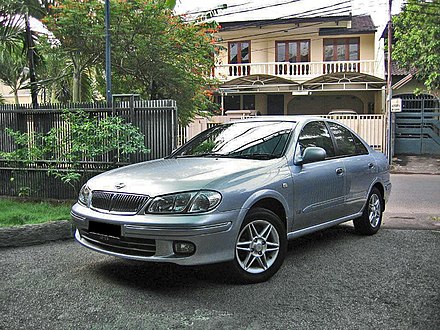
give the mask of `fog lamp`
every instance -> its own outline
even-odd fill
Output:
[[[187,255],[191,255],[194,254],[195,250],[195,246],[192,242],[175,241],[173,245],[174,253],[179,254]]]

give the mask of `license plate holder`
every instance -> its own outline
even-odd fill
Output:
[[[93,233],[101,235],[119,238],[121,237],[121,226],[119,225],[112,224],[93,221],[89,221],[89,225],[88,229],[89,233]]]

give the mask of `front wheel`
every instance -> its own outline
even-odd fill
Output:
[[[285,228],[278,216],[269,210],[261,208],[256,208],[250,210],[243,223],[235,244],[235,257],[230,266],[231,271],[234,279],[242,283],[256,283],[266,281],[278,271],[282,264],[286,254],[287,248],[287,238]]]
[[[362,216],[352,221],[357,232],[364,235],[372,235],[376,233],[379,229],[382,221],[382,214],[384,207],[382,195],[377,188],[373,188],[368,198],[367,204],[363,212]]]

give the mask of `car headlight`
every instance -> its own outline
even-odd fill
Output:
[[[198,213],[210,211],[216,207],[221,202],[221,194],[214,191],[201,190],[203,191],[196,191],[160,196],[154,198],[146,211],[148,213]]]
[[[78,202],[88,207],[91,196],[91,189],[86,185],[88,184],[84,184],[81,189],[79,193]]]

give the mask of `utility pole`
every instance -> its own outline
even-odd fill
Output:
[[[108,106],[111,106],[112,100],[112,94],[111,89],[112,91],[111,80],[111,51],[110,28],[110,4],[109,0],[105,0],[105,38],[106,42],[105,49],[105,56],[106,64],[105,62],[106,82],[106,99]]]
[[[388,0],[388,42],[387,65],[387,78],[386,99],[387,121],[388,125],[387,130],[387,151],[388,161],[391,166],[394,151],[393,126],[393,116],[391,111],[392,91],[392,29],[392,0]]]

